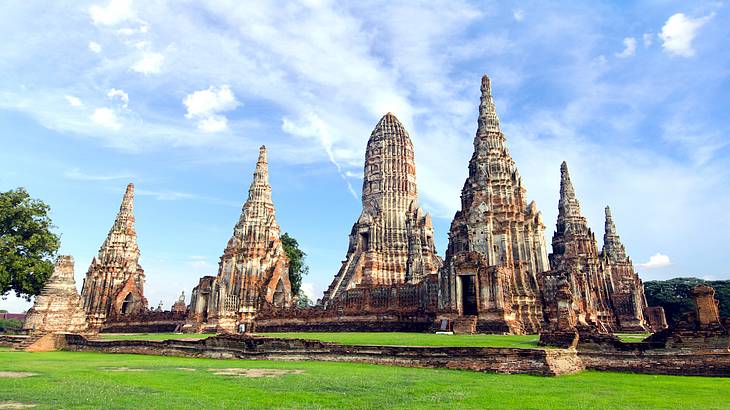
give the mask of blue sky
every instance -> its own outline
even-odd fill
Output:
[[[621,236],[644,280],[684,276],[730,279],[730,218],[730,146],[728,112],[730,100],[730,12],[725,2],[464,2],[344,2],[310,1],[288,4],[228,1],[141,2],[100,0],[95,2],[18,2],[3,4],[0,17],[0,191],[22,186],[48,203],[62,239],[62,253],[75,256],[77,287],[112,223],[127,182],[137,184],[136,219],[149,303],[171,305],[182,289],[188,294],[200,276],[215,274],[217,262],[238,217],[254,169],[258,145],[267,144],[274,199],[281,228],[300,240],[312,271],[304,287],[317,298],[338,269],[347,249],[347,236],[360,211],[359,199],[365,141],[383,113],[393,111],[411,132],[415,148],[420,200],[433,217],[438,252],[445,252],[449,223],[457,208],[476,127],[480,75],[489,73],[502,126],[528,192],[542,210],[550,239],[557,214],[560,161],[567,160],[582,208],[600,243],[603,232],[603,207],[610,204]],[[0,302],[0,308],[26,309],[29,305],[12,297]]]

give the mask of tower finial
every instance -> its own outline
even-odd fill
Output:
[[[126,188],[126,190],[120,205],[120,209],[119,214],[130,214],[133,212],[134,202],[134,183],[129,183]]]
[[[491,82],[488,76],[486,74],[482,77],[481,88],[481,94],[479,112],[478,129],[478,133],[481,134],[489,132],[501,132],[500,130],[499,119],[496,112],[496,108],[492,97],[491,88]]]
[[[560,188],[559,211],[559,218],[567,216],[580,216],[580,206],[575,194],[574,188],[571,181],[566,161],[561,162],[561,181]]]
[[[605,230],[604,232],[602,254],[610,260],[610,261],[615,263],[628,261],[628,257],[625,248],[622,244],[612,217],[612,214],[609,206],[605,206]]]

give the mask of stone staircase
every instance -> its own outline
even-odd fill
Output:
[[[30,335],[22,341],[16,344],[14,347],[15,350],[22,350],[24,351],[35,343],[39,340],[44,336],[45,336],[45,333],[38,333],[40,334],[36,334]]]
[[[471,334],[476,333],[477,317],[478,316],[472,315],[468,316],[457,317],[452,323],[453,329],[454,334]]]

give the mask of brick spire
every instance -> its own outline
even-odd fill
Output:
[[[362,195],[362,212],[352,229],[346,258],[323,298],[325,306],[345,294],[347,290],[360,285],[377,286],[420,282],[429,275],[436,273],[441,263],[433,243],[433,229],[430,217],[419,207],[416,184],[416,170],[413,145],[405,126],[391,113],[387,113],[379,121],[368,139],[365,156]]]
[[[269,180],[266,146],[260,146],[258,158],[249,189],[248,197],[243,206],[239,220],[235,227],[233,236],[229,242],[228,248],[250,248],[253,252],[257,246],[269,240],[270,237],[279,237],[279,227],[275,218],[275,210],[272,198],[272,192]]]
[[[561,165],[561,179],[559,207],[559,213],[558,220],[574,217],[580,218],[582,217],[579,202],[576,197],[575,192],[570,177],[567,164],[564,160]]]
[[[98,257],[98,261],[103,264],[110,263],[120,260],[128,261],[137,266],[137,264],[140,253],[137,241],[137,236],[135,228],[134,205],[134,183],[129,183],[127,187],[114,223],[109,232],[99,251]],[[132,270],[137,270],[135,266]]]
[[[604,241],[602,251],[603,256],[608,258],[612,263],[627,262],[629,258],[617,232],[615,224],[612,217],[611,211],[609,206],[605,206],[605,226]]]
[[[486,74],[482,76],[481,85],[481,94],[479,110],[478,125],[478,134],[483,134],[487,132],[501,132],[500,128],[499,119],[497,115],[496,109],[491,92],[491,82],[488,76]]]
[[[248,206],[252,211],[265,212],[273,217],[274,213],[274,208],[271,187],[269,184],[269,178],[266,147],[262,145],[259,150],[259,154],[255,170],[253,175],[253,179],[249,189],[249,194],[247,204],[258,206]]]
[[[127,187],[115,220],[97,255],[93,260],[87,272],[82,291],[82,298],[92,326],[97,327],[106,319],[107,315],[120,313],[116,310],[120,304],[115,298],[124,298],[128,294],[133,294],[134,308],[123,313],[132,313],[146,309],[146,300],[143,295],[144,271],[139,264],[140,250],[138,246],[135,228],[134,205],[134,186],[131,182]]]

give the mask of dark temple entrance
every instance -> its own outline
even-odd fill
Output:
[[[463,315],[477,315],[476,283],[476,275],[466,275],[461,277],[461,287],[462,307]]]

